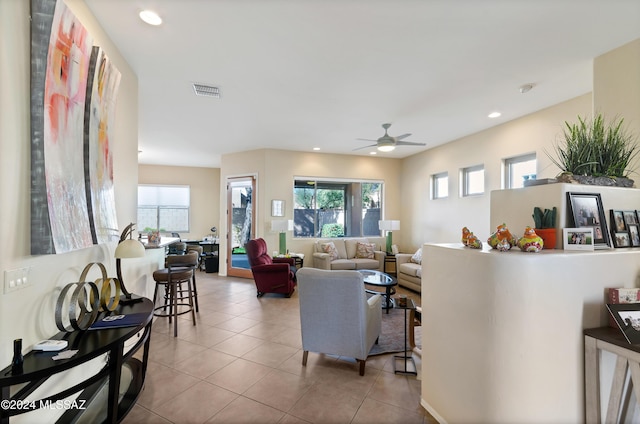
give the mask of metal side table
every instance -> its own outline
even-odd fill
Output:
[[[407,331],[408,326],[407,319],[407,315],[411,310],[415,310],[416,306],[413,300],[408,298],[406,300],[406,305],[400,305],[399,298],[394,298],[395,308],[404,310],[404,350],[403,355],[394,355],[394,373],[399,374],[417,375],[417,368],[415,364],[414,359],[411,354],[407,354]],[[397,366],[399,362],[401,366]]]

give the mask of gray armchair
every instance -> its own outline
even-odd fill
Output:
[[[302,268],[297,273],[299,293],[301,326],[303,351],[303,365],[306,365],[309,351],[355,358],[358,362],[360,376],[364,375],[366,360],[371,347],[376,343],[381,330],[381,295],[375,295],[368,298],[364,288],[363,275],[356,271],[333,271],[310,268]]]

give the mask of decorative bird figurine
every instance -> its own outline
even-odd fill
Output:
[[[468,246],[468,241],[469,237],[472,233],[470,231],[467,227],[463,227],[462,230],[462,236],[461,241],[464,246]]]
[[[542,238],[538,236],[533,228],[526,226],[523,237],[519,239],[518,243],[518,247],[524,252],[538,252],[543,249],[544,242]]]
[[[482,242],[472,233],[474,232],[470,232],[468,237],[467,238],[467,246],[471,248],[478,249],[482,249]]]
[[[496,232],[492,233],[488,239],[487,242],[491,247],[500,251],[507,251],[512,247],[517,245],[517,240],[510,232],[505,222],[497,227]]]

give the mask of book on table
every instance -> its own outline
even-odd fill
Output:
[[[631,344],[640,344],[640,303],[629,303],[627,304],[607,304],[607,308],[614,319],[618,327],[622,332],[626,339]]]
[[[146,313],[134,313],[125,315],[119,314],[109,315],[97,321],[89,327],[89,330],[107,329],[114,328],[132,327],[142,324],[149,315]]]

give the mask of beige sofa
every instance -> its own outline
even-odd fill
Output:
[[[384,267],[385,252],[380,250],[380,245],[366,238],[333,238],[329,239],[319,239],[314,243],[313,258],[313,267],[328,270],[348,270],[369,269],[383,271]],[[358,242],[362,243],[373,244],[373,258],[369,258],[357,257],[357,247]],[[334,244],[338,257],[333,259],[329,253],[326,253],[324,247],[331,242]]]
[[[397,280],[399,285],[421,293],[421,284],[422,268],[421,264],[410,261],[414,254],[406,254],[400,253],[396,255],[396,262]]]

